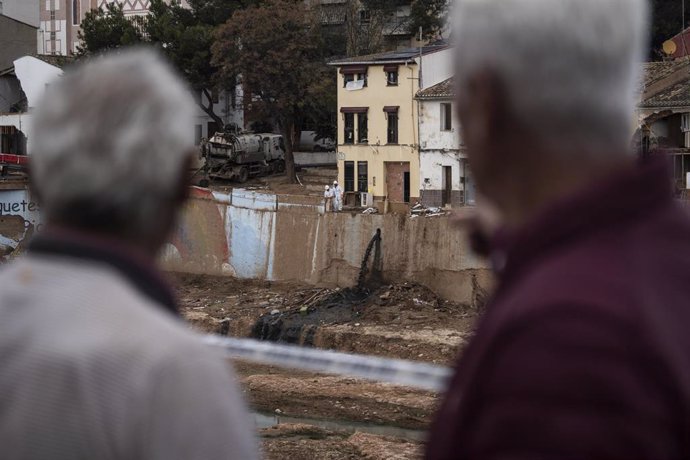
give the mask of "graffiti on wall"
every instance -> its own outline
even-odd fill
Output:
[[[4,259],[21,250],[25,243],[33,234],[41,229],[40,213],[38,204],[31,198],[30,193],[27,189],[15,189],[13,190],[0,190],[0,258]]]

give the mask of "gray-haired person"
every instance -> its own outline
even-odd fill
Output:
[[[548,459],[645,460],[690,459],[690,218],[673,198],[667,159],[657,155],[638,160],[630,149],[640,68],[648,32],[647,0],[459,0],[455,19],[457,108],[469,161],[478,189],[490,205],[480,212],[479,225],[487,237],[474,239],[489,252],[499,282],[472,339],[464,349],[427,442],[427,460],[476,459],[487,460]]]
[[[258,457],[251,421],[226,360],[204,346],[176,315],[175,299],[154,266],[155,256],[166,240],[187,190],[187,172],[192,146],[189,135],[195,110],[190,92],[154,53],[141,49],[94,59],[69,71],[48,88],[33,117],[32,186],[40,202],[46,230],[33,240],[26,256],[1,269],[0,280],[0,450],[2,459],[253,459]]]

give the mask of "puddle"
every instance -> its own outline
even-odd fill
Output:
[[[358,422],[352,422],[332,420],[323,420],[262,413],[255,412],[254,415],[257,428],[267,428],[281,424],[305,424],[317,426],[323,429],[345,431],[353,433],[357,431],[376,435],[400,438],[422,442],[426,440],[426,431],[408,429],[390,426],[373,424]]]

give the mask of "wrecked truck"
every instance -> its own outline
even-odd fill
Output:
[[[204,161],[205,179],[203,185],[208,185],[209,179],[220,179],[235,180],[241,183],[247,182],[248,178],[285,172],[285,145],[282,135],[270,133],[253,133],[237,134],[225,132],[217,132],[210,139],[202,141],[201,152]]]

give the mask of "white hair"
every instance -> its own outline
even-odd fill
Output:
[[[513,110],[529,130],[547,144],[600,151],[628,144],[634,111],[637,74],[647,37],[648,9],[646,0],[457,0],[455,7],[454,39],[457,47],[456,76],[460,98],[468,80],[475,72],[490,71],[497,75],[504,87]]]
[[[152,50],[140,48],[94,58],[70,70],[48,88],[34,115],[31,160],[32,183],[39,195],[46,220],[102,230],[129,238],[148,238],[161,225],[157,222],[177,201],[181,178],[193,144],[190,134],[195,108],[191,94],[166,63]]]

